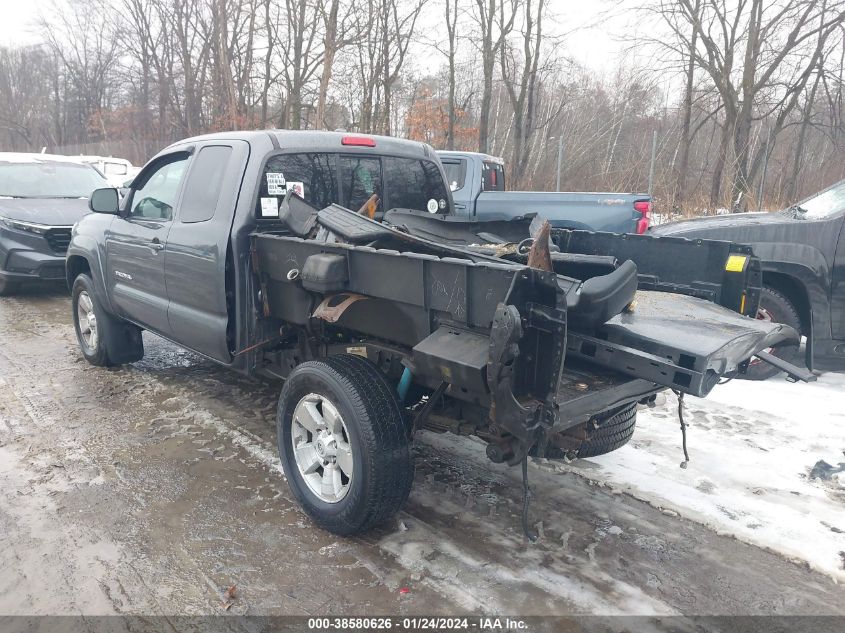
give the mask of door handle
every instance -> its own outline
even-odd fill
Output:
[[[153,238],[149,245],[149,246],[153,251],[158,252],[164,249],[165,245],[157,238]]]

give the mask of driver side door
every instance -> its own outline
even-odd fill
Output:
[[[106,238],[106,278],[113,304],[124,317],[150,330],[167,336],[171,333],[168,318],[168,297],[165,280],[165,249],[175,210],[181,195],[190,155],[183,151],[161,156],[146,168],[133,182],[133,187],[127,196],[123,213],[112,222]]]

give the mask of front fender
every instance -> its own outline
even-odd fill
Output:
[[[764,243],[760,244],[752,244],[753,251],[762,261],[763,281],[765,285],[767,274],[787,277],[795,284],[805,289],[809,303],[808,308],[811,317],[813,334],[815,339],[830,339],[832,335],[828,292],[831,282],[831,270],[827,261],[819,250],[804,244],[781,244]]]
[[[90,227],[83,225],[84,221],[92,216],[87,216],[74,227],[66,255],[66,272],[69,289],[71,289],[76,276],[73,271],[79,269],[74,264],[74,258],[80,258],[86,262],[92,278],[98,299],[103,307],[110,313],[115,314],[109,295],[105,279],[104,232],[92,231]]]

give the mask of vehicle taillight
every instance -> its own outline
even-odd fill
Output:
[[[641,217],[637,220],[636,229],[636,234],[643,234],[648,230],[650,222],[650,215],[652,208],[651,201],[636,201],[633,205],[635,211],[641,214]]]
[[[375,147],[376,143],[374,139],[370,137],[353,135],[349,135],[342,137],[341,144],[347,146],[352,146]]]

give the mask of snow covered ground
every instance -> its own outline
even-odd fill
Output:
[[[686,470],[679,467],[683,458],[677,412],[677,398],[671,393],[655,408],[641,410],[634,439],[622,449],[605,456],[554,466],[624,491],[670,513],[675,512],[747,542],[770,549],[805,563],[841,582],[845,580],[845,374],[826,373],[814,384],[793,384],[778,376],[765,382],[735,381],[716,387],[707,399],[687,398],[685,402],[690,461]]]

